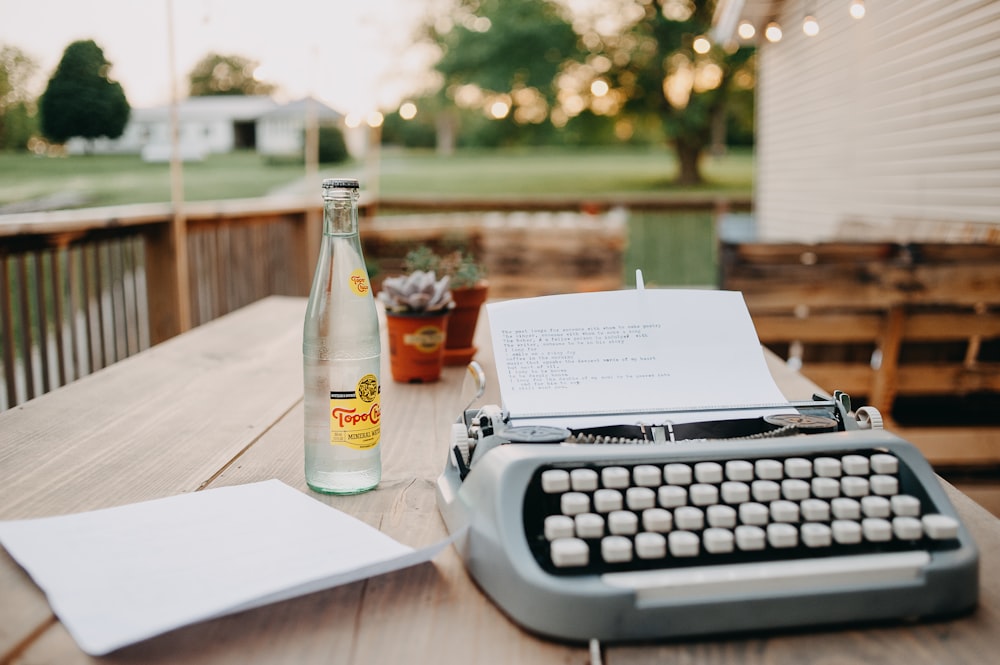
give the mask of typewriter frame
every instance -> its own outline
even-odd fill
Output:
[[[849,417],[850,399],[838,392],[834,399],[796,405],[800,409],[821,409],[837,418],[839,431],[756,440],[707,440],[605,445],[565,445],[557,443],[513,443],[503,438],[505,417],[499,410],[467,409],[455,427],[457,435],[462,428],[477,438],[468,465],[463,468],[461,447],[453,447],[437,484],[438,506],[450,533],[459,533],[455,545],[473,580],[509,617],[527,630],[549,638],[574,642],[667,639],[704,635],[948,616],[969,611],[978,601],[978,550],[926,460],[913,445],[880,429],[861,429],[854,417]],[[819,586],[797,593],[779,589],[747,594],[718,592],[708,596],[653,597],[608,584],[597,574],[561,578],[544,571],[533,558],[523,530],[524,489],[541,456],[558,462],[638,464],[648,460],[695,461],[771,455],[804,455],[838,451],[870,451],[873,447],[895,453],[922,481],[934,511],[954,517],[960,524],[956,548],[934,552],[916,580],[866,581],[865,587]],[[526,588],[537,591],[527,603],[524,597]]]

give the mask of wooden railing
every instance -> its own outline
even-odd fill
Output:
[[[258,200],[189,205],[181,222],[183,234],[176,235],[177,222],[168,205],[147,205],[0,216],[0,325],[4,387],[0,407],[8,408],[114,363],[185,330],[271,294],[299,295],[308,291],[309,260],[319,236],[320,208],[293,201]],[[177,251],[179,236],[186,251]]]
[[[119,237],[91,238],[87,243],[67,242],[48,247],[27,247],[16,254],[0,254],[0,309],[2,313],[3,363],[7,405],[12,405],[97,370],[149,346],[150,340],[143,270],[143,245],[138,236],[128,235]]]
[[[0,361],[3,367],[0,409],[11,407],[112,364],[172,336],[269,295],[307,295],[321,232],[321,209],[318,201],[258,199],[187,204],[179,216],[165,203],[0,216]],[[403,254],[417,242],[444,245],[457,242],[473,250],[487,265],[494,297],[533,295],[583,289],[617,288],[621,283],[625,230],[612,211],[621,206],[634,210],[694,210],[747,209],[749,200],[641,196],[626,199],[602,197],[585,200],[551,197],[486,200],[396,199],[362,203],[362,240],[367,260],[380,262],[383,275],[398,268]],[[520,223],[515,211],[535,211],[537,216]],[[572,211],[580,223],[567,224],[561,214]],[[393,212],[419,213],[394,217]],[[496,226],[509,224],[502,234]]]
[[[0,216],[0,361],[3,367],[0,409],[9,408],[124,359],[163,340],[269,295],[307,295],[321,230],[321,209],[314,202],[259,200],[189,204],[179,220],[165,204]],[[944,396],[971,400],[1000,394],[1000,245],[858,243],[786,244],[722,244],[720,286],[743,291],[762,341],[802,369],[803,373],[828,390],[844,389],[859,403],[875,404],[892,420],[899,399]],[[361,229],[366,258],[381,268],[375,279],[398,270],[403,254],[419,241],[438,246],[462,244],[487,264],[494,298],[620,287],[623,277],[622,257],[627,235],[616,208],[677,211],[677,200],[602,200],[585,202],[547,198],[514,202],[396,200],[364,205]],[[958,415],[950,428],[895,428],[920,446],[936,464],[1000,466],[1000,426],[965,422]],[[717,211],[729,204],[712,200],[684,200],[681,210]]]

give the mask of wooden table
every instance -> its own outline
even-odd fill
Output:
[[[204,489],[276,478],[307,493],[302,470],[301,299],[271,297],[0,415],[0,519],[27,518],[101,508]],[[428,564],[178,630],[116,652],[104,660],[123,663],[521,663],[586,663],[591,658],[586,646],[548,642],[528,634],[506,619],[470,581],[456,553],[449,548]],[[907,663],[982,663],[993,659],[1000,640],[1000,522],[952,488],[950,494],[981,547],[982,560],[981,605],[973,615],[950,621],[915,625],[814,631],[648,645],[604,646],[605,663]],[[395,385],[384,366],[383,481],[376,491],[353,497],[315,497],[374,525],[407,545],[422,546],[446,536],[435,502],[434,483],[445,462],[448,426],[464,405],[461,393],[466,371],[448,367],[441,382],[431,385]],[[77,663],[95,660],[82,653],[52,612],[42,593],[5,551],[0,551],[0,663]],[[791,399],[808,398],[814,387],[776,361],[771,369]],[[481,324],[479,359],[491,373],[488,332]],[[497,402],[495,382],[485,400]]]

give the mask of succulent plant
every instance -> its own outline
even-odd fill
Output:
[[[450,276],[452,288],[471,288],[481,282],[485,276],[483,268],[471,254],[457,250],[446,255],[441,258],[441,269],[443,273]]]
[[[426,245],[422,245],[406,253],[403,263],[403,267],[407,272],[424,271],[432,271],[439,275],[449,276],[450,280],[450,287],[454,289],[474,287],[486,277],[483,268],[472,254],[459,250],[455,250],[442,255],[436,253]]]
[[[441,261],[440,257],[428,245],[421,245],[408,251],[405,256],[403,262],[403,269],[406,273],[410,273],[418,271],[432,272],[446,274],[439,270]]]
[[[417,270],[407,275],[387,278],[383,281],[382,288],[377,297],[385,306],[388,311],[398,313],[432,313],[450,309],[455,307],[449,287],[449,277],[445,276],[438,279],[434,271]]]

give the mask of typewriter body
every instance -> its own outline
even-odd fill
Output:
[[[915,447],[881,428],[881,418],[872,408],[852,411],[848,396],[838,392],[831,398],[790,404],[785,413],[763,416],[734,413],[725,418],[677,424],[664,420],[645,424],[643,414],[620,414],[620,424],[578,429],[571,420],[526,426],[513,422],[500,407],[466,408],[453,426],[448,458],[438,482],[438,506],[450,532],[460,534],[455,544],[474,582],[514,621],[533,633],[564,641],[632,641],[956,615],[974,608],[978,592],[977,548],[925,459]]]

